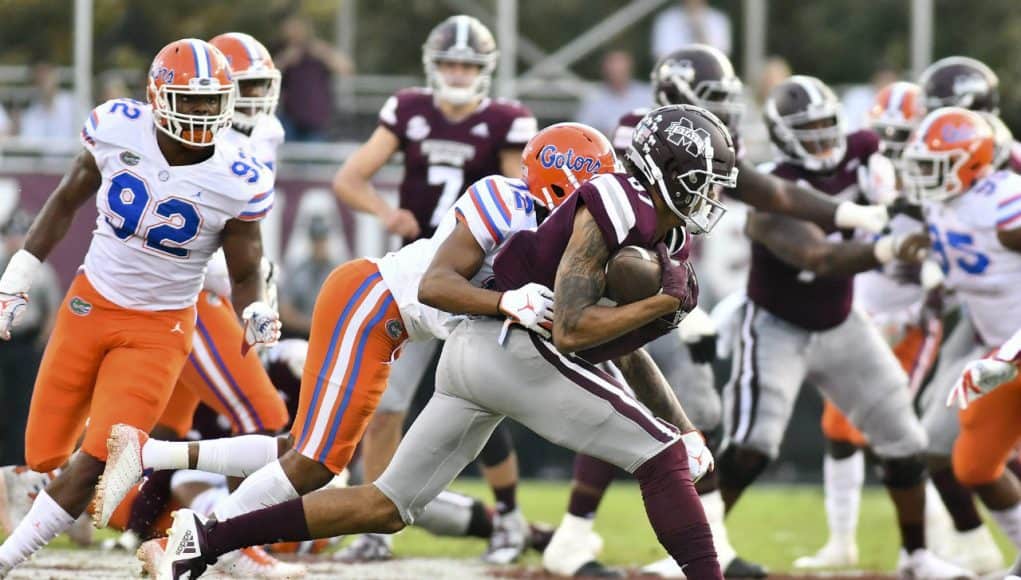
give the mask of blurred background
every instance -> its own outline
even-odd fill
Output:
[[[833,0],[810,2],[799,0],[377,0],[175,0],[0,0],[0,235],[0,266],[19,243],[25,228],[59,180],[76,150],[81,122],[94,105],[118,96],[145,99],[144,82],[151,59],[166,42],[183,37],[209,38],[226,31],[248,32],[266,44],[283,70],[282,100],[278,112],[289,134],[279,164],[277,207],[264,226],[268,253],[287,270],[310,265],[326,270],[350,257],[380,255],[400,242],[385,235],[375,218],[349,213],[335,202],[329,183],[340,163],[373,131],[380,106],[396,89],[423,84],[421,45],[431,28],[450,14],[465,13],[479,17],[496,35],[501,53],[493,88],[495,95],[523,100],[543,124],[574,119],[609,132],[623,112],[652,103],[647,74],[656,58],[686,42],[712,43],[730,56],[745,82],[748,109],[741,132],[752,161],[768,161],[770,153],[758,108],[769,88],[793,72],[820,77],[841,93],[849,128],[859,127],[877,89],[897,79],[913,79],[932,60],[956,53],[974,57],[989,64],[1000,76],[1003,119],[1016,131],[1021,123],[1021,66],[1014,54],[1021,41],[1021,16],[1016,0],[985,0],[980,4],[950,0]],[[823,443],[818,427],[819,397],[805,388],[782,455],[771,476],[790,481],[817,476]],[[6,401],[27,401],[32,381],[3,371],[5,359],[24,360],[45,345],[50,314],[46,310],[22,331],[19,349],[0,347],[0,395]],[[84,255],[95,218],[94,207],[81,211],[69,236],[53,255],[51,291],[58,301]],[[530,476],[570,477],[569,454],[518,430],[523,473]],[[0,418],[1,464],[19,463],[23,426],[14,415]],[[282,300],[298,310],[310,306],[317,289],[285,283]],[[741,285],[740,268],[722,267],[709,301]],[[395,196],[401,170],[396,159],[377,177],[379,190]],[[741,260],[731,253],[720,250],[721,260]],[[720,368],[717,380],[725,382],[730,369]]]

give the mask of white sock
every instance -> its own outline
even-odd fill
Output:
[[[989,510],[990,515],[998,524],[1003,532],[1013,543],[1016,548],[1021,548],[1021,501],[1012,507],[1002,510]]]
[[[229,490],[225,487],[213,487],[195,496],[189,508],[202,515],[208,517],[214,513],[216,507],[228,498],[230,494]]]
[[[166,441],[150,439],[142,446],[142,462],[144,467],[155,471],[166,470],[188,469],[188,450],[189,442]]]
[[[279,461],[275,460],[245,479],[237,489],[217,505],[214,511],[217,520],[223,520],[300,497],[284,472]]]
[[[858,523],[862,491],[865,477],[864,453],[859,450],[849,457],[842,459],[835,459],[827,454],[824,458],[824,481],[825,505],[831,541],[839,541],[845,543],[856,543],[856,532]]]
[[[278,447],[277,437],[263,435],[245,435],[236,437],[200,441],[196,469],[209,472],[238,477],[247,477],[277,459]]]
[[[0,547],[0,561],[15,566],[19,565],[61,533],[66,530],[74,523],[75,519],[54,501],[44,489],[37,496],[28,513],[11,534]]]
[[[735,548],[731,545],[725,525],[725,505],[721,494],[717,489],[699,496],[709,524],[720,565],[724,570],[730,564],[737,555]]]

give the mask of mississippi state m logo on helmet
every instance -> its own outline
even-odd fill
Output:
[[[678,121],[672,122],[665,131],[666,139],[675,145],[682,147],[691,155],[696,157],[704,155],[709,158],[713,158],[713,152],[708,131],[702,128],[695,128],[689,118],[683,118]]]

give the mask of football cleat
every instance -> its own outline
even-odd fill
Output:
[[[596,560],[603,547],[603,542],[601,537],[593,531],[593,520],[568,514],[564,515],[561,523],[557,528],[543,553],[543,567],[547,572],[561,576],[574,576],[586,567],[601,566]]]
[[[954,532],[954,537],[948,546],[946,559],[951,562],[979,574],[988,574],[1002,570],[1004,566],[1003,556],[995,542],[987,526],[983,525],[975,529],[965,532]]]
[[[248,547],[224,555],[219,558],[213,569],[234,578],[302,578],[308,573],[304,565],[283,562],[273,557],[260,547]]]
[[[361,534],[352,543],[334,555],[334,559],[347,563],[361,563],[389,561],[393,559],[392,544],[392,536],[381,534]]]
[[[165,553],[167,542],[167,537],[152,539],[141,544],[136,551],[136,557],[142,562],[142,575],[155,578],[158,574],[158,570]]]
[[[515,562],[521,555],[527,547],[528,541],[531,535],[531,528],[519,508],[505,514],[495,514],[493,524],[493,530],[488,547],[482,558],[485,563],[497,565],[505,565]]]
[[[840,541],[832,538],[814,554],[797,558],[792,565],[797,569],[823,569],[855,566],[858,562],[858,549],[856,543]]]
[[[183,578],[198,578],[204,573],[208,565],[203,553],[205,546],[205,534],[204,519],[190,509],[180,509],[172,514],[173,524],[166,539],[165,552],[155,568],[157,580],[179,580]],[[144,556],[140,550],[138,554],[140,558]]]
[[[766,578],[768,574],[766,569],[762,565],[748,561],[736,555],[724,568],[723,571],[724,578],[741,579],[747,579],[752,578],[757,579],[762,578]]]
[[[977,576],[970,571],[957,566],[941,559],[925,548],[913,551],[909,554],[901,548],[898,560],[897,573],[899,578],[907,580],[974,580]]]
[[[135,484],[139,482],[143,476],[142,449],[149,436],[139,429],[125,424],[117,424],[112,427],[107,441],[108,458],[98,484],[93,502],[93,518],[95,527],[99,529],[106,527],[111,516]]]
[[[6,534],[10,534],[28,512],[37,494],[45,488],[53,478],[49,473],[41,473],[32,471],[26,466],[5,466],[0,469],[0,522]]]

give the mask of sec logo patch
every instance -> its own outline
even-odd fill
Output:
[[[402,322],[397,319],[393,319],[386,321],[385,326],[388,335],[395,340],[399,339],[404,334],[404,327]]]

